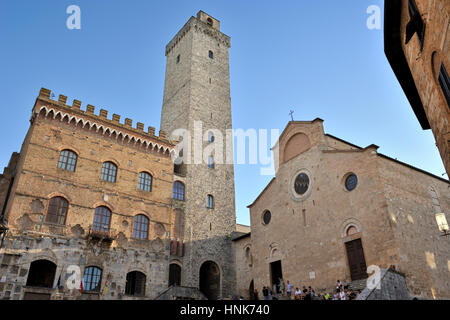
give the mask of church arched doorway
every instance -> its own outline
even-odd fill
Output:
[[[200,291],[210,300],[218,300],[220,296],[220,270],[218,266],[215,262],[211,261],[207,261],[202,264],[200,271]]]

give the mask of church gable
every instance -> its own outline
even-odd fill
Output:
[[[326,144],[323,128],[323,120],[318,118],[312,121],[291,121],[287,126],[281,135],[277,143],[273,148],[274,152],[279,152],[279,161],[280,165],[285,163],[306,152],[315,146],[323,144]]]

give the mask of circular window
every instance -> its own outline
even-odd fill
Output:
[[[301,173],[296,177],[295,182],[294,189],[297,194],[300,195],[304,195],[307,191],[308,190],[310,181],[308,175],[304,173]]]
[[[351,191],[355,189],[357,185],[358,181],[357,176],[355,174],[351,174],[346,178],[345,182],[345,186],[348,191]]]
[[[266,226],[267,225],[270,223],[271,219],[271,212],[269,211],[265,211],[263,215],[263,222]]]

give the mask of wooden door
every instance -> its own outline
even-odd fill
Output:
[[[361,239],[357,239],[352,241],[345,243],[346,247],[348,260],[349,264],[351,277],[352,281],[357,280],[364,279],[368,277],[366,270],[367,270]]]

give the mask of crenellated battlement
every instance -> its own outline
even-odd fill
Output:
[[[220,31],[220,22],[217,20],[211,17],[202,11],[198,12],[197,17],[192,16],[186,23],[178,33],[174,36],[170,42],[166,46],[165,53],[166,57],[178,43],[188,34],[191,29],[197,32],[204,33],[215,39],[220,43],[229,48],[231,47],[230,41],[230,37],[226,35]],[[213,23],[212,25],[208,25],[206,21],[209,17]]]
[[[101,131],[104,134],[108,133],[110,136],[114,136],[119,139],[131,141],[143,144],[147,148],[151,146],[151,149],[156,149],[164,153],[173,152],[175,144],[167,138],[166,132],[160,129],[158,137],[155,133],[155,127],[149,126],[145,132],[143,122],[137,122],[135,127],[133,127],[133,120],[127,117],[122,124],[120,121],[121,116],[114,113],[111,119],[108,119],[108,111],[104,109],[100,109],[99,114],[95,115],[95,106],[88,104],[85,111],[81,109],[81,101],[74,99],[72,105],[67,105],[67,96],[60,94],[58,100],[51,99],[51,90],[42,87],[33,109],[33,114],[39,114],[42,112],[47,117],[51,114],[54,119],[67,120],[68,123],[80,124],[84,129],[87,125],[89,129],[93,129],[97,132]]]

